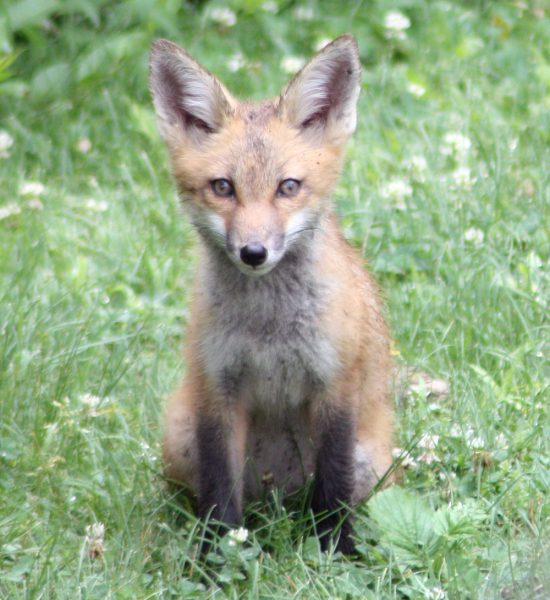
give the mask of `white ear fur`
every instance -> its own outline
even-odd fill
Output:
[[[332,127],[336,134],[350,135],[356,128],[356,105],[360,90],[360,65],[357,44],[353,36],[348,34],[339,37],[325,47],[308,62],[305,66],[290,82],[281,95],[280,109],[293,126],[302,130]]]
[[[190,131],[194,135],[213,133],[221,127],[225,118],[231,113],[234,101],[216,78],[204,69],[182,49],[177,45],[165,40],[158,40],[153,43],[150,62],[150,87],[157,116],[159,131],[166,140]]]

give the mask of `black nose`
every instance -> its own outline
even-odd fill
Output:
[[[257,242],[253,242],[242,247],[240,251],[240,257],[243,262],[248,265],[255,267],[260,265],[264,263],[267,257],[267,250],[261,243]]]

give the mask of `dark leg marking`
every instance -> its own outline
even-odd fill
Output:
[[[324,551],[329,547],[330,541],[333,535],[336,543],[336,550],[346,554],[354,554],[355,546],[351,537],[353,530],[347,508],[350,504],[354,481],[354,454],[355,432],[353,420],[351,414],[346,411],[334,411],[320,421],[319,443],[316,466],[314,487],[311,506],[316,516],[321,547]],[[334,535],[339,525],[340,529],[339,538]]]
[[[231,465],[230,453],[231,433],[219,420],[205,415],[199,415],[197,431],[199,480],[198,485],[198,517],[204,520],[210,519],[216,522],[215,529],[220,533],[240,523],[242,517],[239,500],[237,496],[237,483]]]

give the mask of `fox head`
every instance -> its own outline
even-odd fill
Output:
[[[288,84],[278,98],[257,102],[238,102],[214,76],[204,69],[185,51],[171,42],[160,40],[153,43],[150,66],[150,84],[160,132],[168,147],[174,176],[181,196],[193,223],[208,245],[223,252],[243,272],[251,276],[262,275],[274,268],[284,256],[310,237],[329,208],[329,198],[340,169],[345,142],[356,127],[356,105],[360,88],[360,65],[356,40],[350,35],[343,35],[324,47]]]

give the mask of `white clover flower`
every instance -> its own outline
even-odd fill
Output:
[[[450,436],[459,438],[462,437],[462,428],[456,423],[454,423],[451,427],[449,431]]]
[[[44,207],[43,204],[39,198],[31,198],[27,203],[27,207],[32,210],[42,211]]]
[[[8,218],[11,216],[19,214],[21,212],[21,208],[17,204],[13,203],[8,204],[0,207],[0,221]]]
[[[232,72],[236,72],[243,68],[246,64],[244,56],[241,52],[237,52],[232,56],[230,57],[227,63],[228,70]]]
[[[90,558],[95,559],[102,556],[104,552],[104,542],[105,526],[102,522],[97,522],[85,527],[86,534],[85,541],[88,548],[88,554]]]
[[[508,441],[506,437],[503,433],[499,433],[496,438],[495,442],[498,447],[503,449],[507,449],[508,447]]]
[[[329,38],[322,38],[315,43],[314,48],[315,51],[318,52],[327,46],[332,40]]]
[[[19,194],[22,196],[33,197],[37,197],[42,195],[45,191],[45,187],[42,183],[38,182],[27,181],[22,184],[19,190]]]
[[[85,208],[94,212],[104,212],[108,210],[108,203],[105,201],[97,201],[92,198],[88,198],[85,203]]]
[[[440,458],[431,450],[427,450],[421,454],[418,458],[419,461],[429,465],[435,462],[440,462]]]
[[[474,437],[469,440],[469,444],[471,448],[476,450],[480,450],[485,448],[485,443],[484,441],[481,437],[477,436],[475,437]]]
[[[237,21],[237,17],[233,10],[229,8],[225,7],[215,7],[209,12],[209,16],[212,20],[220,25],[227,27],[231,27],[235,25]]]
[[[484,235],[483,231],[477,228],[473,227],[466,230],[463,237],[466,242],[469,242],[476,246],[478,246],[482,244],[484,240]]]
[[[283,71],[289,74],[293,74],[300,70],[305,64],[305,60],[303,57],[293,56],[287,56],[282,59],[281,63],[281,67]]]
[[[297,6],[293,12],[294,18],[299,21],[311,21],[314,17],[314,12],[312,8],[307,6]]]
[[[417,466],[416,461],[412,457],[409,452],[397,447],[392,450],[392,455],[395,460],[400,460],[400,464],[405,468],[413,468]]]
[[[446,598],[446,594],[444,590],[438,586],[434,586],[436,587],[429,588],[425,590],[425,596],[426,600],[443,600]]]
[[[452,173],[452,177],[455,184],[457,188],[467,191],[471,190],[476,180],[475,178],[472,178],[471,173],[469,168],[464,166],[460,166]]]
[[[144,441],[143,440],[140,444],[141,449],[142,453],[142,457],[145,458],[151,462],[153,462],[157,461],[157,457],[152,450],[148,443]]]
[[[4,130],[0,130],[0,158],[8,158],[10,155],[9,149],[10,149],[14,142],[13,138],[8,132]]]
[[[413,82],[409,82],[407,86],[407,91],[412,95],[418,98],[419,98],[425,95],[426,91],[426,89],[421,85]]]
[[[471,142],[469,138],[458,132],[449,132],[444,137],[444,142],[441,148],[441,153],[452,157],[457,160],[461,161],[466,157],[471,146]]]
[[[404,202],[405,198],[412,196],[412,188],[406,180],[395,179],[390,181],[384,186],[382,188],[380,192],[381,196],[395,203],[396,207],[401,210],[405,210],[406,206]]]
[[[428,165],[425,157],[421,155],[414,155],[405,162],[405,166],[410,173],[413,179],[418,182],[425,182],[426,178],[426,173]]]
[[[432,434],[424,434],[420,439],[418,443],[419,447],[432,450],[436,448],[439,442],[440,436]]]
[[[96,408],[101,402],[101,398],[97,396],[92,394],[87,393],[79,396],[79,401],[83,404],[91,408]]]
[[[277,13],[279,8],[277,3],[273,0],[266,0],[261,4],[260,8],[265,12],[272,13],[270,14],[275,14]]]
[[[90,140],[87,138],[83,138],[79,140],[78,141],[76,147],[79,152],[83,154],[87,154],[91,149],[92,145]]]
[[[398,11],[391,11],[386,14],[384,19],[385,35],[386,39],[398,39],[402,40],[406,38],[405,30],[409,28],[411,24],[410,19]]]
[[[228,532],[229,541],[229,545],[234,546],[238,544],[243,544],[248,538],[249,533],[247,528],[241,527],[237,529],[233,529]]]

